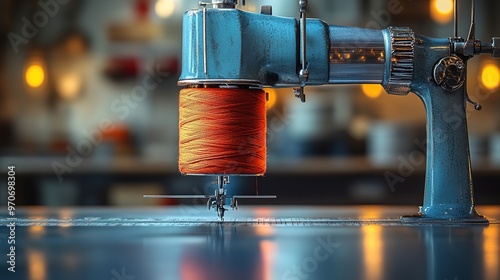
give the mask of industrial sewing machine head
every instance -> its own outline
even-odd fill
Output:
[[[417,216],[404,216],[402,220],[470,222],[488,222],[474,210],[466,113],[467,103],[471,103],[479,111],[481,106],[471,101],[466,92],[467,63],[475,54],[488,53],[495,57],[500,57],[500,38],[493,38],[492,43],[483,43],[475,39],[474,0],[470,31],[467,39],[459,38],[457,32],[457,13],[455,13],[455,35],[450,38],[431,38],[415,34],[409,27],[390,27],[384,30],[372,30],[353,27],[331,26],[320,20],[307,18],[308,0],[299,0],[300,19],[275,17],[270,6],[262,6],[260,14],[246,12],[236,9],[237,0],[212,0],[211,3],[200,3],[200,9],[186,11],[183,21],[182,73],[178,83],[191,89],[209,89],[202,94],[211,95],[210,90],[223,88],[228,90],[227,95],[237,95],[240,89],[260,91],[262,87],[293,87],[294,95],[305,102],[304,86],[313,85],[338,84],[382,84],[388,94],[403,95],[413,92],[424,102],[427,118],[427,164],[424,202]],[[209,207],[213,204],[222,218],[224,214],[225,189],[226,175],[239,174],[238,169],[220,167],[209,174],[218,175],[219,190],[209,200]],[[185,165],[180,158],[180,169],[183,174],[204,173]],[[188,152],[190,146],[180,141],[180,153]],[[207,160],[200,155],[196,162]],[[180,134],[185,133],[184,128],[180,124]],[[232,137],[231,133],[225,133],[226,137]],[[181,103],[184,97],[181,91]]]

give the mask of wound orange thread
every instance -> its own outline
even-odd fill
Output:
[[[187,88],[180,91],[179,106],[179,171],[184,174],[217,174],[240,175],[261,175],[265,173],[266,167],[266,95],[263,90],[234,88]]]

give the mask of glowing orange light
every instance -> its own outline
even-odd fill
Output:
[[[448,23],[452,18],[454,7],[454,5],[453,0],[432,0],[430,10],[431,8],[431,16],[433,20],[441,24]]]
[[[158,16],[162,18],[167,18],[171,16],[174,12],[175,10],[175,4],[173,0],[158,0],[155,5],[155,11]]]
[[[60,211],[59,218],[63,221],[65,221],[60,224],[60,227],[68,227],[72,226],[72,223],[68,220],[71,220],[74,214],[72,210],[64,209]]]
[[[268,99],[266,103],[266,107],[268,110],[274,107],[277,101],[277,94],[275,89],[265,89],[268,95]]]
[[[362,234],[363,254],[363,258],[365,269],[365,279],[383,279],[384,258],[383,254],[383,250],[382,227],[379,225],[367,225],[362,227],[361,228]]]
[[[31,280],[43,280],[47,279],[47,273],[46,256],[40,251],[32,249],[30,249],[29,248],[27,257],[28,271],[28,278]]]
[[[498,66],[493,64],[488,64],[483,67],[481,74],[481,82],[484,87],[491,90],[497,89],[500,85],[500,70]]]
[[[58,89],[62,97],[67,99],[71,99],[77,96],[80,90],[82,82],[82,80],[79,74],[77,73],[68,72],[60,76],[59,79],[56,84],[57,84]]]
[[[381,85],[375,84],[363,84],[362,87],[363,93],[368,97],[372,99],[378,98],[383,92],[384,90]]]
[[[382,218],[382,215],[380,211],[380,208],[375,206],[365,206],[361,208],[362,210],[360,217],[364,219],[377,219]]]
[[[45,228],[46,227],[37,225],[33,225],[28,227],[28,231],[31,237],[37,238],[40,237],[45,234]]]
[[[262,240],[259,245],[260,245],[261,256],[262,262],[261,268],[262,268],[261,272],[262,274],[260,278],[261,279],[265,280],[269,280],[274,279],[273,274],[273,265],[275,261],[276,244],[271,241],[267,240]]]
[[[254,210],[256,219],[258,217],[265,218],[269,218],[273,217],[274,214],[272,209],[265,207],[259,207]]]
[[[438,0],[434,3],[437,12],[442,14],[445,15],[452,13],[454,4],[452,0]]]
[[[31,64],[26,70],[25,76],[25,80],[27,84],[31,87],[36,88],[41,86],[45,80],[45,72],[43,68],[40,64]]]
[[[498,266],[499,258],[498,253],[500,249],[500,243],[497,237],[499,236],[500,232],[498,227],[486,227],[483,231],[483,244],[484,266],[484,270],[486,278],[493,279],[497,279],[500,275],[500,270]]]
[[[275,227],[274,227],[270,225],[261,225],[256,228],[256,235],[263,237],[265,237],[272,236],[275,232]]]

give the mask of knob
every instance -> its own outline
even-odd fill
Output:
[[[433,77],[436,84],[440,86],[444,89],[448,91],[454,91],[460,88],[464,85],[466,78],[466,66],[462,59],[457,56],[453,55],[440,59],[434,68]]]

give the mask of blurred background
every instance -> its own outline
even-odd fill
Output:
[[[16,165],[17,204],[58,206],[79,205],[107,205],[118,206],[202,204],[206,201],[143,200],[142,194],[197,194],[213,192],[212,177],[182,177],[177,170],[178,112],[178,79],[181,56],[181,22],[183,11],[199,6],[197,0],[1,0],[0,5],[0,130],[0,165],[7,174],[7,165]],[[380,204],[418,205],[422,203],[425,169],[425,112],[421,101],[413,94],[403,97],[387,95],[379,85],[311,87],[307,89],[307,103],[303,104],[294,97],[291,89],[269,89],[268,114],[268,173],[263,177],[231,177],[230,192],[241,194],[277,194],[276,200],[242,202],[299,205]],[[469,62],[469,96],[483,105],[483,112],[468,110],[472,162],[477,204],[500,204],[500,63],[484,55]],[[331,24],[383,29],[390,25],[411,27],[415,32],[435,37],[453,36],[453,0],[310,0],[310,17],[320,18]],[[482,0],[477,3],[476,38],[489,43],[492,37],[500,35],[499,0]],[[262,4],[273,5],[273,15],[298,17],[296,0],[248,0],[244,10],[257,11]],[[459,34],[466,38],[470,16],[470,1],[461,1]],[[0,185],[0,204],[6,204],[7,187],[4,181]]]

